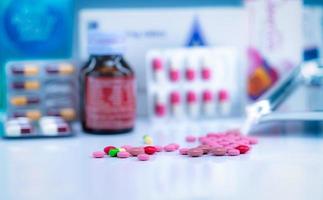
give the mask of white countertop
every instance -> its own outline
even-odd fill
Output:
[[[297,136],[271,137],[259,137],[260,143],[254,147],[249,154],[237,157],[222,157],[206,156],[199,158],[191,158],[178,155],[178,152],[168,153],[164,152],[156,155],[148,162],[141,162],[133,158],[123,160],[115,158],[94,159],[90,156],[93,151],[100,150],[107,145],[114,145],[118,146],[123,144],[142,145],[142,136],[149,133],[157,144],[166,144],[170,142],[176,142],[185,145],[184,138],[185,134],[204,134],[208,131],[223,129],[228,126],[233,126],[240,122],[236,121],[182,125],[172,125],[168,123],[153,125],[143,121],[139,121],[136,130],[130,134],[104,136],[90,135],[78,133],[76,137],[48,139],[10,140],[0,140],[0,200],[69,200],[73,199],[82,200],[89,199],[93,200],[124,199],[138,200],[151,199],[158,199],[165,200],[174,199],[178,200],[251,199],[317,200],[323,200],[323,137],[301,137]]]

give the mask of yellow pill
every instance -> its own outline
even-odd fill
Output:
[[[15,97],[11,98],[10,102],[12,103],[10,104],[17,106],[21,106],[26,105],[28,101],[27,97],[23,96],[17,96],[19,97]]]
[[[38,81],[27,81],[26,83],[25,81],[24,88],[27,90],[35,90],[39,89],[40,85]]]
[[[60,112],[61,117],[68,121],[74,120],[76,118],[76,114],[74,109],[70,108],[63,108],[65,109],[61,109]]]
[[[26,117],[30,119],[30,120],[34,120],[35,121],[37,120],[41,117],[41,113],[39,111],[35,110],[31,110],[26,112]]]
[[[144,138],[144,143],[148,145],[152,145],[153,143],[153,139],[149,136],[148,136]]]
[[[24,75],[29,76],[33,76],[38,74],[39,70],[38,66],[36,65],[30,64],[26,64],[24,67]]]
[[[63,63],[59,65],[59,73],[65,75],[71,74],[74,73],[74,66],[71,64],[67,63]]]

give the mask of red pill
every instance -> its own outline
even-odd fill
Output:
[[[236,149],[240,151],[240,154],[244,154],[250,150],[250,147],[246,145],[240,145],[235,148]]]
[[[145,149],[144,150],[146,154],[150,155],[154,154],[157,150],[156,147],[152,146],[147,146],[143,148]]]
[[[109,155],[109,151],[112,149],[113,149],[117,148],[113,146],[107,146],[104,148],[104,152],[108,155]]]

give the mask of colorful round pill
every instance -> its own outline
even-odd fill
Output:
[[[148,145],[152,145],[153,144],[153,140],[152,137],[151,137],[148,135],[144,135],[143,140],[144,138],[144,143]]]
[[[115,148],[116,149],[110,149],[109,154],[111,157],[116,157],[119,152],[120,152],[119,149]]]
[[[108,155],[109,155],[109,151],[112,149],[113,149],[117,148],[113,146],[107,146],[104,148],[104,152]]]
[[[131,156],[131,154],[129,152],[125,151],[121,151],[117,153],[117,157],[120,158],[127,158]]]
[[[188,154],[188,150],[190,149],[186,148],[181,148],[180,150],[179,148],[179,153],[182,155],[187,155]]]
[[[188,153],[189,156],[194,157],[199,157],[203,155],[203,150],[200,148],[193,148],[189,149],[187,153]]]
[[[147,154],[140,154],[137,156],[138,160],[143,161],[148,161],[150,158],[151,157]]]
[[[231,156],[236,156],[240,155],[240,151],[236,149],[228,149],[227,152],[228,155]]]
[[[195,142],[197,138],[195,136],[189,135],[190,136],[186,136],[185,140],[187,141],[185,142],[191,142],[189,143],[194,142]]]
[[[103,158],[105,154],[105,153],[100,151],[96,151],[92,153],[92,156],[95,158]]]
[[[144,147],[144,150],[146,154],[150,155],[154,154],[157,150],[156,151],[156,147],[152,146],[148,146]]]
[[[220,147],[215,147],[217,148],[212,148],[210,152],[212,155],[217,156],[224,156],[225,155],[227,151],[226,148]]]
[[[145,153],[144,148],[140,147],[133,147],[129,149],[128,152],[133,156],[138,156],[140,154],[144,154]]]
[[[246,145],[240,145],[234,148],[240,151],[240,154],[244,154],[248,152],[250,149],[250,147]]]

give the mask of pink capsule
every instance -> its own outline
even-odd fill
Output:
[[[156,103],[155,106],[155,114],[160,117],[164,116],[166,113],[166,105],[162,103]]]
[[[174,92],[171,92],[170,99],[170,101],[172,105],[177,104],[181,103],[180,102],[180,93],[176,91],[172,91]]]
[[[186,75],[186,79],[189,81],[193,81],[195,78],[195,70],[191,68],[187,68],[185,74]]]
[[[213,96],[211,91],[207,90],[205,90],[202,95],[203,102],[212,102],[213,100]]]
[[[127,158],[131,156],[131,154],[129,152],[125,151],[121,151],[117,153],[117,157],[120,158]]]
[[[100,151],[96,151],[92,153],[92,157],[97,158],[103,158],[105,154],[104,152]]]
[[[152,61],[152,66],[154,71],[161,71],[163,68],[163,63],[161,58],[154,58]]]
[[[229,100],[229,94],[227,90],[223,89],[219,91],[218,94],[218,98],[219,102],[225,102]]]
[[[232,148],[233,149],[228,149],[227,152],[228,155],[231,156],[236,156],[240,155],[240,151],[236,149]]]
[[[197,96],[195,92],[193,91],[188,91],[186,97],[187,102],[189,103],[193,103],[197,102]]]
[[[205,80],[209,80],[211,77],[211,70],[209,68],[205,67],[203,67],[202,70],[201,75],[202,73],[202,79]]]
[[[188,150],[190,149],[186,148],[181,148],[180,150],[179,148],[179,153],[182,155],[187,155],[188,154]]]
[[[189,135],[187,136],[186,136],[185,140],[186,138],[186,142],[195,142],[197,138],[195,136]]]
[[[151,157],[147,154],[140,154],[137,156],[138,160],[143,161],[148,161],[150,158]]]
[[[178,69],[170,69],[169,76],[170,80],[173,82],[175,82],[179,80],[180,74]]]

